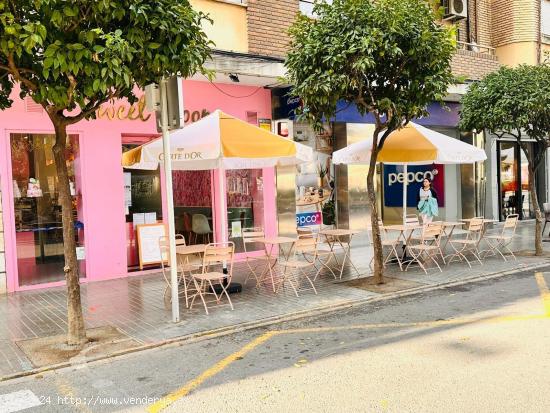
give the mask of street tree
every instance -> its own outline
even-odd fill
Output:
[[[529,179],[528,183],[529,193],[536,219],[535,238],[535,255],[543,255],[542,236],[543,219],[538,200],[536,188],[536,173],[544,162],[547,150],[550,146],[550,62],[538,66],[522,65],[515,68],[503,67],[485,77],[482,81],[472,84],[467,93],[462,99],[462,109],[460,115],[460,128],[466,131],[487,131],[494,137],[501,138],[505,137],[515,139],[525,153],[528,161]],[[527,140],[534,141],[531,145]]]
[[[374,184],[375,167],[378,154],[390,134],[415,118],[428,115],[427,105],[434,101],[441,101],[446,94],[448,86],[453,82],[450,65],[455,46],[453,39],[455,28],[438,23],[439,12],[429,3],[416,0],[335,0],[330,4],[318,1],[314,7],[315,19],[300,15],[290,29],[291,43],[286,63],[289,81],[293,86],[292,93],[303,100],[303,108],[299,116],[317,125],[324,121],[334,119],[338,102],[354,104],[361,115],[372,114],[375,120],[373,136],[372,154],[367,180],[368,203],[370,207],[374,252],[374,278],[377,283],[383,283],[382,247],[378,224],[379,215]]]
[[[178,74],[184,77],[207,71],[202,67],[210,52],[210,43],[200,26],[207,16],[192,9],[188,0],[164,0],[146,1],[124,0],[81,0],[77,2],[65,0],[0,0],[0,109],[9,108],[12,103],[12,94],[17,84],[20,98],[29,97],[44,108],[52,123],[55,134],[53,152],[59,186],[59,202],[61,206],[68,308],[68,345],[80,347],[87,341],[81,305],[74,222],[65,150],[67,145],[67,127],[81,121],[93,119],[102,104],[118,99],[127,99],[130,104],[137,102],[136,89],[157,81],[163,76]]]

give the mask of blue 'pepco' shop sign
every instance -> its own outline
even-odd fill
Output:
[[[407,195],[407,207],[417,207],[417,196],[423,181],[426,177],[432,180],[432,185],[437,194],[439,207],[443,207],[445,198],[444,175],[444,165],[437,165],[432,164],[428,165],[409,165],[407,169],[408,188]],[[384,165],[383,170],[384,204],[387,207],[402,207],[403,199],[404,167],[393,165]]]

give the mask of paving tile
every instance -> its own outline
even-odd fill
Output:
[[[183,294],[180,300],[181,322],[176,324],[171,323],[171,305],[163,296],[165,285],[161,274],[150,274],[82,285],[82,299],[84,315],[88,328],[109,325],[115,326],[142,343],[149,343],[207,330],[260,320],[355,299],[361,299],[376,296],[373,292],[348,286],[339,280],[334,280],[330,274],[324,274],[316,281],[317,295],[311,290],[300,292],[300,297],[296,298],[291,288],[286,288],[275,295],[267,282],[257,291],[252,281],[248,282],[242,293],[231,296],[235,308],[232,312],[228,304],[210,307],[210,315],[205,314],[202,303],[196,302],[192,309],[186,309]],[[16,344],[18,340],[63,333],[66,329],[66,297],[64,287],[45,289],[0,296],[0,375],[5,375],[33,368]],[[443,272],[433,268],[426,274],[417,268],[412,268],[402,273],[396,265],[386,268],[386,275],[429,285],[464,279],[473,275],[482,275],[519,268],[544,261],[543,259],[522,257],[509,263],[491,256],[482,265],[474,264],[472,269],[463,263],[454,263],[443,267]],[[372,255],[370,246],[358,243],[351,251],[352,259],[363,276],[367,276]],[[532,248],[532,226],[523,224],[519,228],[512,250],[524,250]],[[234,281],[243,283],[248,269],[244,263],[236,263],[234,271]],[[357,277],[354,270],[346,268],[343,274],[343,281]],[[545,244],[545,248],[550,249],[550,244]]]

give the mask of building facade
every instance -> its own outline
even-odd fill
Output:
[[[158,171],[132,171],[121,168],[121,153],[158,137],[154,114],[147,112],[143,95],[139,102],[131,106],[125,100],[102,106],[95,120],[81,122],[69,128],[69,147],[66,158],[70,173],[81,282],[91,282],[159,270],[153,266],[140,269],[135,225],[144,222],[162,222],[167,215],[162,172]],[[13,93],[14,105],[0,115],[0,293],[63,285],[63,248],[56,174],[52,156],[53,128],[42,108],[30,99],[20,100],[17,90]],[[193,7],[210,15],[214,23],[205,22],[203,28],[215,45],[206,66],[215,72],[213,82],[199,75],[184,82],[183,89],[186,124],[197,121],[217,109],[258,126],[271,128],[271,93],[269,89],[283,74],[283,48],[267,42],[270,34],[264,30],[265,2],[190,0]],[[228,214],[228,222],[241,226],[261,226],[269,233],[276,233],[275,180],[274,167],[257,170],[228,171],[224,177],[209,171],[175,171],[173,176],[176,223],[177,231],[193,242],[218,239],[220,214]],[[216,189],[222,179],[226,181],[227,207],[223,212],[215,208]],[[195,228],[193,218],[199,215],[203,217],[201,226]],[[274,2],[268,12],[278,15],[274,6],[283,2]]]
[[[361,167],[335,167],[329,162],[333,151],[358,140],[370,132],[372,122],[351,107],[342,111],[335,123],[322,133],[314,133],[309,126],[294,122],[289,110],[299,102],[288,95],[280,80],[284,73],[284,59],[288,45],[288,29],[299,13],[311,14],[312,0],[190,0],[194,8],[209,14],[213,22],[205,22],[203,28],[213,43],[212,58],[206,65],[216,73],[212,82],[199,75],[184,82],[185,122],[193,122],[217,109],[313,146],[317,155],[314,164],[293,168],[234,171],[222,176],[209,172],[175,172],[173,177],[177,231],[193,239],[193,215],[203,215],[206,220],[201,235],[216,239],[220,214],[228,214],[228,221],[241,226],[263,226],[268,233],[294,234],[297,225],[338,222],[342,227],[365,228],[368,213],[365,196],[366,169]],[[453,72],[465,78],[467,83],[449,88],[448,112],[435,105],[430,106],[430,117],[419,122],[441,132],[486,148],[489,158],[485,165],[453,167],[429,165],[415,172],[415,176],[437,175],[443,188],[442,212],[447,219],[478,215],[497,218],[516,210],[528,217],[528,202],[517,196],[526,177],[521,152],[512,142],[497,142],[490,137],[461,134],[457,129],[461,95],[466,92],[468,82],[479,80],[502,64],[537,63],[543,59],[550,43],[548,0],[466,0],[468,7],[467,18],[454,22],[459,25],[457,49],[452,64]],[[76,124],[70,130],[70,149],[66,156],[71,172],[74,213],[77,223],[77,242],[82,281],[86,282],[144,273],[139,269],[136,247],[135,224],[144,220],[161,222],[167,213],[161,171],[141,172],[123,170],[120,164],[121,152],[158,137],[153,114],[146,112],[144,99],[133,107],[123,101],[100,108],[97,120]],[[15,92],[13,108],[0,113],[0,292],[11,292],[63,284],[62,255],[56,181],[51,154],[53,128],[41,108],[28,99],[21,101]],[[389,184],[401,171],[382,167],[378,172],[379,203],[386,221],[399,220],[399,209],[393,200],[402,198],[397,188]],[[224,211],[215,210],[215,189],[223,178],[228,189],[228,208]],[[331,211],[331,200],[337,205]]]
[[[533,212],[527,189],[528,177],[526,156],[516,143],[480,134],[464,133],[458,130],[460,102],[470,83],[480,80],[503,65],[536,64],[542,62],[549,45],[550,0],[463,0],[461,9],[448,9],[442,24],[455,24],[457,28],[457,48],[451,64],[453,73],[463,79],[464,83],[450,86],[446,100],[449,111],[442,111],[440,105],[429,106],[430,117],[416,121],[435,130],[485,149],[489,158],[483,165],[441,166],[427,165],[413,176],[436,175],[435,182],[441,193],[441,218],[451,220],[482,215],[489,218],[504,219],[507,214],[518,213],[522,219],[532,218]],[[298,97],[288,97],[288,89],[274,90],[274,116],[276,130],[310,143],[318,153],[317,167],[311,167],[309,173],[323,168],[332,151],[372,134],[372,118],[359,115],[353,106],[340,108],[334,124],[329,128],[330,140],[293,121],[292,110],[298,103]],[[365,230],[369,225],[367,201],[365,196],[367,168],[338,166],[331,169],[337,193],[337,224]],[[399,168],[379,166],[377,187],[380,208],[385,221],[398,222],[401,218],[402,188],[392,182],[392,177],[399,174]],[[292,178],[290,173],[282,173],[286,187],[285,202],[279,204],[288,222],[279,228],[291,229],[291,215],[288,202]],[[543,171],[537,175],[540,202],[548,198],[547,172]],[[311,13],[313,1],[299,1],[298,8],[305,13]],[[298,205],[301,197],[300,181],[294,185]],[[304,213],[304,208],[299,205],[295,208],[298,216]],[[410,200],[409,212],[415,213],[414,201]],[[411,181],[410,187],[420,184]],[[316,212],[310,207],[309,213]]]

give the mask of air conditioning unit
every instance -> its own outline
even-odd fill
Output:
[[[444,20],[458,20],[467,18],[468,14],[468,9],[467,0],[443,0],[444,14]]]

